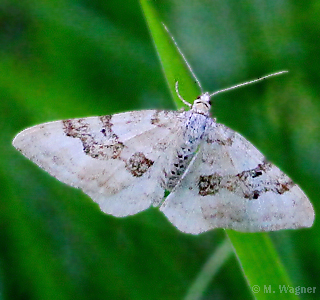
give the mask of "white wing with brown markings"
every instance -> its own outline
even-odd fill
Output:
[[[305,227],[310,227],[314,219],[314,212],[311,204],[306,196],[298,186],[286,175],[275,166],[267,162],[262,154],[249,142],[239,134],[220,124],[213,122],[207,130],[200,148],[190,165],[185,175],[160,208],[167,217],[180,231],[196,234],[215,228],[227,228],[245,232],[272,231],[282,229]]]
[[[167,165],[174,158],[180,132],[184,127],[184,113],[173,111],[165,111],[145,110],[116,114],[111,116],[93,117],[52,122],[39,125],[27,129],[22,132],[14,139],[13,144],[20,152],[50,174],[65,183],[81,189],[100,205],[102,211],[115,216],[124,216],[134,214],[147,208],[151,205],[158,205],[163,198],[165,187],[160,184],[164,177],[163,172]]]

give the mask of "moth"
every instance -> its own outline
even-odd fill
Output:
[[[217,122],[208,115],[211,107],[210,98],[218,93],[282,73],[280,72],[210,94],[202,93],[191,105],[180,96],[176,82],[176,90],[182,101],[191,108],[187,111],[146,110],[127,112],[107,116],[72,119],[41,124],[27,129],[18,134],[13,141],[14,147],[37,165],[62,182],[80,189],[98,203],[102,211],[113,216],[122,217],[135,214],[152,206],[159,207],[172,224],[185,233],[198,234],[214,228],[226,228],[244,232],[272,231],[312,226],[314,218],[313,207],[303,191],[285,174],[279,168],[267,161],[263,155],[248,141],[238,133]],[[201,88],[200,83],[185,60],[190,70]],[[166,191],[170,194],[165,198]]]

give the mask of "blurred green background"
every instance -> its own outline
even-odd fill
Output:
[[[182,299],[210,256],[225,238],[225,232],[221,229],[194,236],[182,233],[175,229],[157,209],[151,208],[134,216],[118,218],[103,214],[95,203],[80,191],[60,183],[23,157],[11,145],[12,138],[24,128],[37,124],[60,119],[101,115],[148,108],[175,109],[138,0],[117,1],[113,0],[75,1],[0,0],[0,168],[0,299]],[[197,1],[186,0],[162,1],[154,2],[163,21],[170,29],[206,90],[213,91],[281,70],[290,70],[288,74],[220,95],[213,99],[212,113],[219,121],[240,132],[256,145],[268,158],[279,166],[299,184],[310,198],[317,214],[320,188],[320,20],[320,1],[245,0]],[[300,295],[302,299],[320,299],[320,260],[319,225],[317,220],[311,229],[270,233],[294,286],[316,287],[316,293]],[[249,299],[254,298],[234,254],[228,259],[205,291],[202,299]],[[180,86],[183,95],[183,82]]]

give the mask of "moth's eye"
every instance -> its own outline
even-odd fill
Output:
[[[208,102],[211,107],[212,103],[210,99],[209,102]]]
[[[201,96],[199,96],[195,99],[200,99]]]

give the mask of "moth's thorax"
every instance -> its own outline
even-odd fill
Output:
[[[211,95],[207,92],[205,93],[204,93],[195,100],[192,106],[191,110],[196,113],[202,114],[208,116],[209,116],[209,112],[211,107],[210,96]]]

